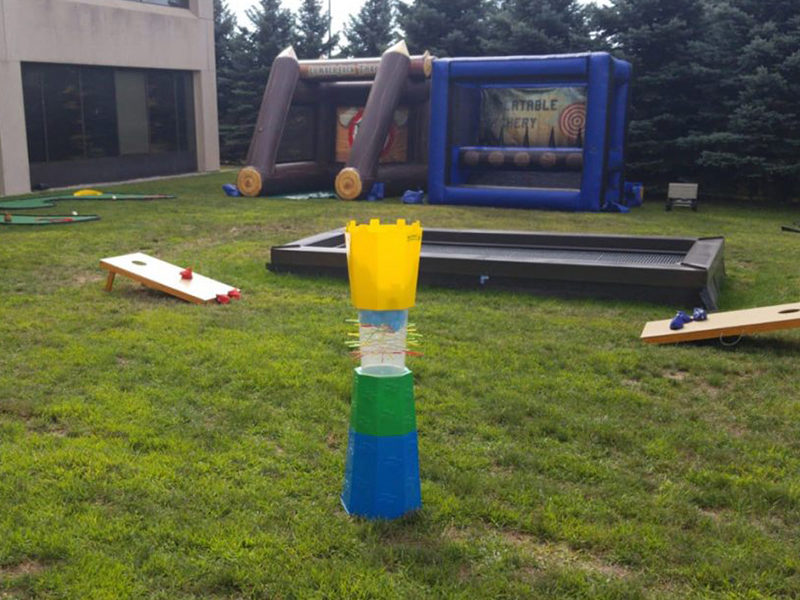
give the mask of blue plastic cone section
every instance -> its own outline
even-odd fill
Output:
[[[357,433],[350,427],[344,486],[341,500],[347,514],[373,519],[394,519],[422,507],[421,498],[417,434],[416,430],[404,435],[388,436],[379,436]]]

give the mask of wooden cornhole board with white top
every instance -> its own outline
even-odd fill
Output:
[[[695,321],[687,323],[680,330],[670,330],[671,319],[647,322],[640,337],[644,342],[658,344],[672,343],[746,335],[763,332],[800,327],[800,302],[796,303],[725,312],[709,313],[706,321]]]
[[[105,258],[100,261],[100,267],[109,272],[105,287],[106,291],[111,291],[115,275],[119,274],[139,282],[148,287],[173,295],[186,301],[199,304],[217,301],[217,295],[227,295],[234,287],[195,273],[193,273],[192,279],[182,279],[181,274],[183,268],[142,253],[133,253],[114,257]]]

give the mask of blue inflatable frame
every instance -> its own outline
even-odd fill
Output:
[[[627,117],[632,69],[629,63],[616,59],[606,52],[565,55],[437,59],[433,66],[429,160],[429,203],[434,204],[450,204],[549,209],[571,211],[625,210],[624,160]],[[587,90],[585,132],[582,148],[583,162],[579,189],[560,188],[463,185],[468,176],[458,162],[458,149],[450,142],[451,92],[454,85],[480,87],[558,87],[585,86]],[[484,147],[477,150],[511,149]]]

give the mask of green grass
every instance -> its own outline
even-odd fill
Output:
[[[710,344],[651,347],[637,340],[644,321],[669,317],[676,307],[636,302],[555,299],[510,292],[422,288],[411,316],[424,336],[424,357],[409,359],[415,374],[424,509],[412,518],[390,523],[352,520],[340,508],[353,362],[344,345],[354,312],[345,281],[274,274],[264,268],[271,246],[342,225],[349,219],[416,217],[426,226],[678,235],[725,235],[728,275],[720,303],[723,310],[800,300],[800,235],[780,232],[780,224],[798,220],[797,212],[753,206],[702,205],[699,214],[680,209],[667,214],[657,200],[629,215],[575,214],[460,207],[228,198],[218,188],[231,173],[118,187],[119,191],[176,193],[179,200],[147,202],[66,201],[39,213],[100,213],[99,223],[35,228],[0,228],[0,599],[55,598],[785,598],[800,596],[800,330],[746,338],[733,350]],[[243,300],[230,306],[192,306],[118,277],[113,292],[105,293],[98,259],[139,250],[242,288]]]

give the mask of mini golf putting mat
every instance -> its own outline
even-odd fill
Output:
[[[0,225],[45,225],[68,224],[100,220],[99,215],[81,215],[77,216],[67,215],[48,215],[44,216],[24,215],[5,215],[0,221]]]
[[[62,200],[151,200],[176,199],[176,195],[158,194],[123,194],[103,193],[94,195],[71,195],[48,197],[47,200],[55,201]]]
[[[116,200],[150,200],[173,199],[177,197],[173,195],[147,194],[108,194],[104,193],[91,195],[83,194],[77,195],[69,194],[20,199],[0,202],[0,210],[13,210],[34,209],[52,207],[57,201],[74,200],[97,200],[101,201]]]
[[[54,202],[51,198],[43,197],[41,198],[30,198],[0,202],[0,210],[22,210],[44,208],[54,207]]]

